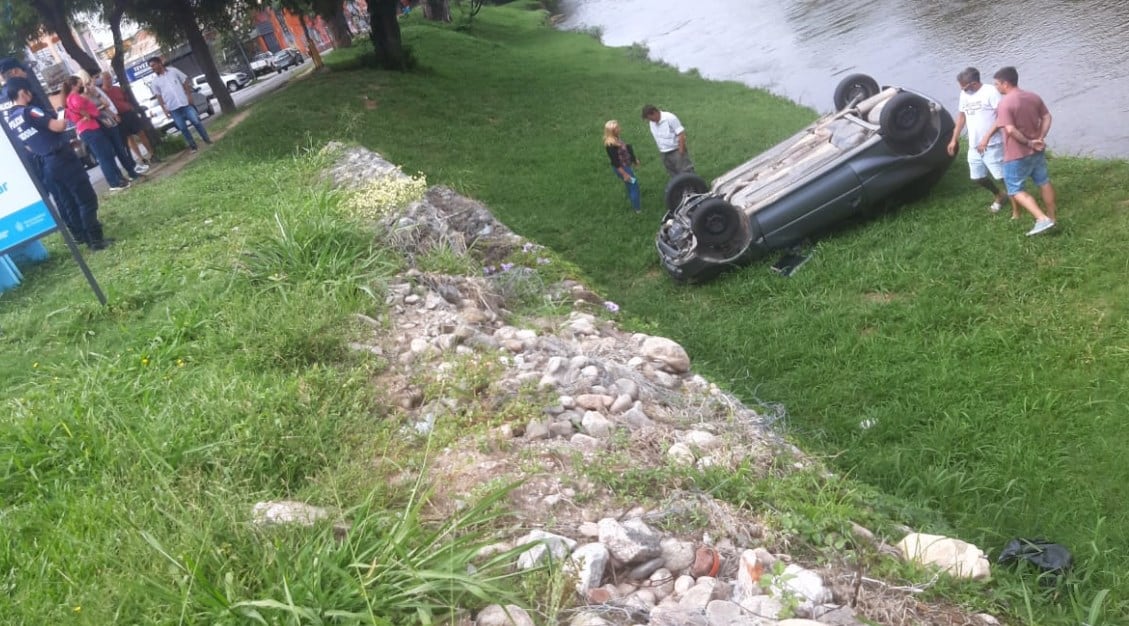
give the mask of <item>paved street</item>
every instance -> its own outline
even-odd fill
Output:
[[[287,70],[280,74],[274,72],[260,76],[258,80],[250,85],[231,94],[236,105],[240,109],[282,87],[299,74],[312,67],[312,62],[306,57],[301,66]],[[96,166],[87,170],[88,175],[96,190],[100,195],[108,190],[100,167]],[[206,128],[210,126],[215,116],[203,115],[202,120]],[[218,103],[214,98],[210,101],[216,111],[217,117],[220,113]],[[175,136],[179,132],[174,129],[168,135]],[[205,148],[201,143],[201,149]]]

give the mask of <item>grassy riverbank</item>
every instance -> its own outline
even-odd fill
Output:
[[[399,499],[365,471],[369,457],[391,454],[367,380],[380,365],[351,357],[341,349],[345,314],[371,306],[361,287],[393,271],[397,264],[351,224],[334,220],[334,201],[310,182],[317,158],[295,155],[334,138],[355,141],[487,203],[506,224],[575,263],[641,329],[683,342],[701,369],[750,399],[785,403],[798,438],[859,478],[943,511],[963,537],[996,550],[1011,536],[1045,536],[1073,547],[1080,563],[1071,585],[1057,598],[1005,576],[988,589],[1013,615],[1027,617],[1026,593],[1040,623],[1076,624],[1103,588],[1114,590],[1100,610],[1113,625],[1124,615],[1129,518],[1119,505],[1129,471],[1120,454],[1129,402],[1121,384],[1129,378],[1126,263],[1120,244],[1126,233],[1126,164],[1055,158],[1050,166],[1061,196],[1061,233],[1027,240],[1020,225],[985,212],[985,194],[969,188],[960,163],[926,202],[820,243],[812,260],[792,279],[779,279],[761,263],[695,289],[671,285],[657,266],[652,246],[664,176],[638,111],[648,101],[677,112],[688,126],[698,171],[711,177],[793,132],[815,116],[780,99],[733,84],[712,83],[647,63],[641,49],[607,50],[590,37],[555,33],[543,26],[541,13],[485,9],[469,32],[408,21],[404,35],[423,67],[407,76],[360,69],[351,50],[332,56],[333,73],[306,78],[261,104],[224,141],[174,180],[141,187],[106,204],[107,229],[127,242],[92,261],[114,302],[101,310],[60,254],[0,306],[5,456],[2,492],[6,537],[0,560],[10,609],[47,623],[160,622],[202,614],[208,592],[193,575],[192,563],[232,562],[228,583],[245,597],[265,597],[294,582],[271,554],[261,554],[239,532],[250,497],[284,494],[353,504],[370,489],[393,504]],[[643,159],[644,216],[632,216],[600,148],[600,128],[615,116]],[[307,582],[301,592],[330,601],[334,589]]]

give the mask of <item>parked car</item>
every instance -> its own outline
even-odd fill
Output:
[[[272,60],[276,71],[280,73],[287,69],[300,66],[304,59],[299,51],[292,48],[287,48],[274,53]]]
[[[256,77],[270,72],[275,70],[273,60],[273,53],[269,52],[261,52],[252,57],[250,64],[251,71]]]
[[[655,239],[663,269],[676,281],[697,282],[708,280],[727,268],[743,264],[770,251],[791,249],[809,238],[868,212],[924,194],[941,179],[954,158],[946,151],[955,124],[952,117],[939,102],[920,93],[900,87],[880,87],[873,78],[860,74],[847,76],[834,91],[835,110],[783,142],[707,184],[695,174],[676,175],[667,186],[665,200],[667,210]]]
[[[252,78],[243,72],[236,72],[234,73],[225,73],[221,74],[221,79],[225,84],[229,92],[233,93],[246,86],[252,82]],[[199,90],[204,96],[209,98],[213,97],[213,91],[207,80],[205,75],[201,74],[192,78],[191,83],[193,87]]]

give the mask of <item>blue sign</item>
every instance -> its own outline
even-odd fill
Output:
[[[24,164],[18,151],[24,148],[13,144],[9,135],[4,132],[5,141],[0,141],[0,253],[27,242],[35,240],[57,229],[57,225],[41,193]]]

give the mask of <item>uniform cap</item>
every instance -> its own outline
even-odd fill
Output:
[[[32,84],[28,79],[21,77],[13,77],[8,79],[4,85],[4,96],[7,101],[15,101],[21,89],[34,93]]]
[[[20,62],[16,59],[12,57],[6,57],[1,59],[0,60],[0,74],[7,72],[11,70],[22,66]]]

